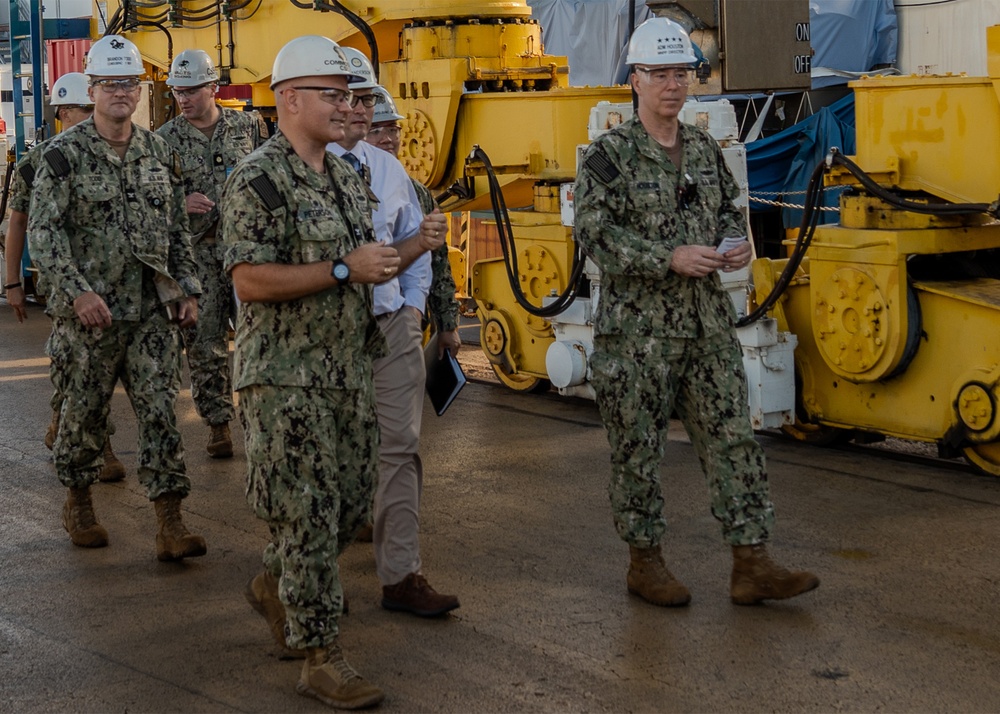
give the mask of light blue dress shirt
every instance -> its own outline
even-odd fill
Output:
[[[377,238],[389,244],[407,239],[418,232],[423,216],[412,182],[398,159],[387,152],[360,140],[351,151],[370,172],[372,191],[379,200],[379,205],[372,215],[373,225]],[[425,252],[404,271],[388,282],[374,286],[374,312],[376,316],[396,311],[405,305],[415,307],[423,314],[432,278],[430,252]],[[326,148],[340,158],[348,151],[339,144],[331,143]]]

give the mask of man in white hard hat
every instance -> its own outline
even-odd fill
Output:
[[[187,530],[181,518],[180,504],[190,490],[174,408],[180,385],[180,329],[196,323],[198,286],[177,162],[164,140],[130,122],[138,102],[143,65],[137,47],[125,38],[111,34],[96,41],[87,54],[86,71],[95,116],[52,139],[38,168],[30,205],[28,233],[32,255],[50,286],[47,310],[54,322],[48,349],[53,360],[65,365],[64,402],[53,454],[58,478],[70,491],[63,512],[63,524],[77,547],[102,547],[108,544],[108,531],[96,521],[89,488],[97,476],[115,382],[120,379],[136,414],[139,431],[138,478],[154,505],[159,526],[156,538],[157,557],[164,562],[206,554],[205,540]]]
[[[448,246],[446,243],[431,252],[432,283],[427,298],[427,313],[439,336],[438,341],[440,356],[447,350],[456,357],[461,346],[461,340],[458,332],[460,312],[459,304],[455,298],[456,287],[449,260]],[[405,117],[398,113],[395,103],[388,91],[382,86],[373,87],[373,92],[378,98],[373,111],[371,127],[364,140],[398,158],[401,144],[401,128],[399,122]],[[422,211],[426,214],[432,213],[437,206],[430,191],[423,183],[411,178]]]
[[[376,571],[382,586],[382,607],[425,617],[437,617],[459,607],[458,597],[436,592],[422,572],[419,542],[419,511],[422,492],[422,466],[418,451],[426,375],[422,347],[422,321],[432,277],[429,251],[443,245],[447,227],[444,215],[437,208],[425,216],[412,184],[399,161],[364,141],[371,127],[376,101],[374,71],[368,59],[358,49],[344,48],[351,68],[363,80],[350,83],[355,102],[342,139],[327,148],[361,172],[379,202],[372,216],[377,238],[399,247],[403,271],[374,290],[374,312],[389,344],[389,354],[375,362],[374,373],[380,434],[378,483],[375,498],[373,537]]]
[[[586,151],[575,185],[575,237],[601,270],[602,292],[594,323],[595,350],[591,360],[592,380],[611,447],[612,475],[609,491],[617,532],[629,544],[631,559],[626,583],[630,592],[659,606],[685,606],[691,593],[667,569],[660,547],[666,528],[660,470],[670,417],[675,408],[690,436],[709,482],[712,510],[734,555],[730,591],[732,603],[743,605],[793,597],[819,586],[812,573],[789,571],[772,561],[765,547],[774,519],[763,454],[749,423],[746,378],[734,327],[735,310],[716,272],[742,269],[750,263],[752,249],[745,239],[734,248],[716,248],[722,237],[748,234],[744,217],[734,204],[739,192],[715,140],[706,132],[678,121],[696,58],[687,33],[679,24],[664,18],[652,18],[636,29],[630,42],[627,61],[632,66],[631,85],[639,100],[636,116],[597,139]]]
[[[174,58],[167,81],[181,113],[157,131],[180,157],[194,253],[202,290],[199,300],[199,319],[197,325],[183,332],[191,380],[192,396],[198,413],[209,426],[208,453],[212,458],[229,458],[233,453],[229,423],[235,415],[229,364],[229,320],[232,313],[232,284],[223,267],[221,243],[216,241],[219,215],[217,203],[226,179],[239,161],[263,143],[267,132],[258,115],[221,107],[215,101],[219,76],[209,55],[201,50],[189,49],[181,52]]]
[[[351,709],[374,705],[384,698],[381,690],[358,675],[343,658],[338,633],[344,598],[336,558],[369,516],[377,466],[378,433],[371,363],[386,353],[386,343],[372,314],[372,284],[393,279],[401,262],[395,248],[376,242],[371,220],[372,196],[352,168],[325,151],[328,143],[341,140],[350,109],[349,70],[342,50],[329,38],[309,35],[291,40],[276,55],[272,73],[279,132],[235,168],[224,189],[221,206],[225,261],[240,301],[234,373],[246,443],[249,504],[270,528],[272,539],[264,552],[264,571],[248,583],[246,599],[267,621],[285,656],[306,655],[297,691],[334,707]]]
[[[21,283],[20,268],[23,258],[32,186],[47,140],[38,144],[25,154],[16,166],[12,182],[10,198],[10,215],[5,249],[7,258],[5,282],[8,302],[19,322],[27,319],[24,290]],[[88,81],[84,73],[70,72],[59,77],[53,85],[49,102],[54,108],[62,132],[91,117],[94,105],[88,94]],[[52,408],[52,417],[44,438],[47,448],[52,449],[56,437],[63,398],[61,384],[62,366],[50,360],[50,376],[54,389],[50,404]],[[103,464],[97,478],[103,482],[115,482],[125,478],[125,468],[112,449],[110,434],[115,430],[109,420],[109,433],[103,448]],[[42,281],[38,281],[35,286],[37,291]]]

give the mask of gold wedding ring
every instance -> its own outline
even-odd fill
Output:
[[[392,272],[392,268],[390,267],[385,267],[384,270],[384,274],[386,275],[390,275]]]

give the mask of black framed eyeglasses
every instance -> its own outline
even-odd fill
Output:
[[[181,88],[175,87],[171,88],[172,94],[177,98],[189,98],[196,95],[199,92],[207,87],[214,88],[215,83],[207,83],[196,87],[186,88]]]
[[[356,107],[359,102],[366,108],[374,107],[379,102],[379,96],[373,93],[371,94],[363,95],[353,94],[353,96],[349,103],[352,108]]]

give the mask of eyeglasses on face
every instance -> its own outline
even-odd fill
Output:
[[[201,85],[197,87],[185,88],[171,88],[172,94],[177,98],[189,98],[195,95],[203,89],[207,87],[213,87],[212,83],[209,84]]]
[[[692,70],[680,68],[660,69],[650,69],[642,67],[637,67],[636,70],[645,75],[649,84],[653,86],[666,86],[672,80],[680,87],[685,87],[690,84],[692,75]]]
[[[353,92],[332,88],[309,86],[294,86],[290,88],[301,91],[315,91],[319,93],[319,98],[323,101],[332,105],[336,105],[342,102],[346,102],[350,106],[355,106],[352,102],[353,96]]]
[[[134,78],[128,79],[99,79],[91,81],[91,85],[98,87],[105,93],[112,94],[121,91],[128,93],[132,92],[138,89],[141,83],[139,79]]]
[[[353,109],[359,102],[366,108],[374,107],[379,100],[379,96],[375,94],[359,95],[355,93],[349,103]]]
[[[374,139],[378,139],[386,136],[394,138],[398,138],[401,134],[401,127],[394,125],[388,125],[390,126],[373,127],[368,131],[368,136]]]

